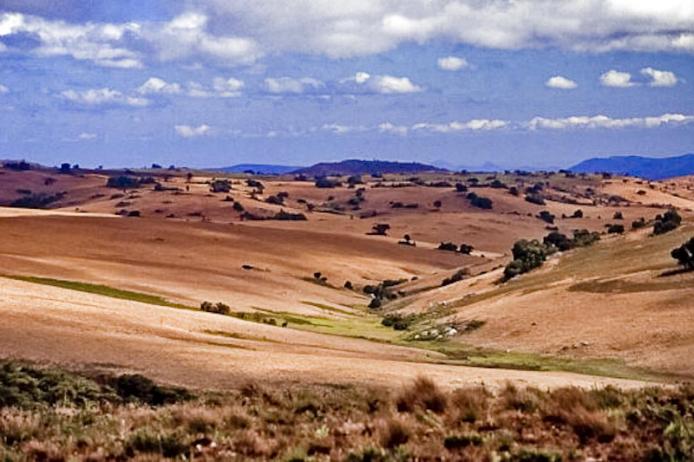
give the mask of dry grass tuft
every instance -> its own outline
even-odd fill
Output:
[[[420,375],[411,386],[405,388],[396,399],[396,407],[399,412],[413,412],[418,408],[431,411],[438,414],[443,413],[446,409],[448,402],[446,394],[431,380]]]

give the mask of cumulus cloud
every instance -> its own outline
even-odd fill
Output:
[[[143,28],[141,37],[153,45],[157,50],[159,57],[165,61],[200,56],[212,58],[221,64],[230,65],[245,65],[254,63],[262,54],[259,46],[253,38],[232,35],[214,34],[209,32],[208,27],[209,17],[199,12],[190,11],[178,16],[163,25],[155,24]]]
[[[116,105],[138,107],[143,107],[149,105],[150,101],[146,98],[130,96],[126,95],[119,91],[107,88],[91,89],[81,91],[72,90],[67,90],[60,93],[60,97],[65,100],[77,104],[87,106]]]
[[[437,61],[438,67],[443,70],[450,71],[457,71],[461,69],[469,67],[469,64],[465,58],[458,57],[454,56],[449,56],[447,57],[439,58]]]
[[[211,131],[211,127],[205,124],[197,126],[185,125],[177,125],[174,127],[177,134],[184,138],[195,138],[209,135]]]
[[[650,77],[649,85],[653,87],[670,87],[674,86],[678,83],[678,79],[676,75],[670,71],[658,70],[648,67],[640,70],[641,74],[645,76]]]
[[[668,114],[658,116],[623,118],[612,118],[604,115],[588,116],[574,116],[563,118],[554,118],[534,117],[527,125],[531,130],[542,129],[550,129],[559,130],[581,128],[593,129],[600,128],[610,129],[629,128],[656,128],[668,125],[682,125],[694,123],[694,116],[690,115],[676,114]]]
[[[421,92],[423,88],[415,84],[408,77],[398,77],[387,75],[382,75],[372,76],[365,72],[358,72],[353,79],[358,85],[364,85],[371,90],[375,92],[384,94],[409,93]]]
[[[162,79],[157,77],[151,77],[137,89],[138,93],[143,94],[177,94],[181,93],[181,86],[177,83],[169,83]]]
[[[40,17],[15,13],[0,14],[0,37],[6,37],[16,35],[25,35],[30,36],[38,40],[39,44],[33,51],[37,56],[49,57],[54,56],[69,56],[77,60],[87,60],[101,66],[117,68],[137,68],[142,67],[140,54],[125,47],[121,44],[129,37],[138,35],[141,29],[139,25],[134,23],[116,24],[102,24],[96,23],[72,24],[61,21],[44,19]]]
[[[657,3],[631,0],[595,0],[580,2],[548,0],[483,1],[475,0],[353,0],[337,3],[331,0],[234,0],[186,0],[184,13],[165,21],[136,21],[119,23],[69,22],[34,15],[10,12],[0,13],[0,37],[28,35],[39,43],[31,51],[40,56],[67,56],[109,67],[126,68],[142,67],[152,54],[162,60],[213,60],[216,64],[229,66],[253,64],[264,55],[284,52],[318,54],[334,58],[343,58],[375,54],[394,49],[404,43],[424,43],[436,41],[501,49],[555,47],[567,50],[599,52],[619,51],[666,52],[694,53],[694,4],[684,0],[662,0]],[[453,70],[464,68],[463,58],[448,57],[441,60],[442,69]]]
[[[509,123],[507,121],[496,119],[475,119],[465,122],[455,121],[448,123],[419,123],[412,126],[412,130],[419,130],[440,133],[451,133],[467,131],[487,131],[499,129],[506,127]]]
[[[213,80],[213,88],[218,95],[222,97],[235,97],[240,95],[242,90],[245,85],[243,81],[233,78],[224,78],[218,77]]]
[[[0,95],[8,93],[10,91],[8,87],[4,85],[0,84]]]
[[[581,2],[546,0],[526,0],[481,2],[476,0],[439,0],[435,1],[413,0],[355,0],[337,3],[330,0],[266,0],[262,2],[251,0],[192,0],[195,7],[212,15],[222,24],[248,31],[265,50],[313,53],[338,58],[372,54],[390,50],[405,42],[423,43],[435,39],[484,47],[508,49],[548,46],[581,51],[610,51],[614,50],[694,52],[694,7],[691,2],[680,0],[663,0],[659,2],[624,0],[596,0]]]
[[[609,87],[624,88],[631,87],[636,85],[631,79],[631,74],[627,72],[622,72],[615,70],[610,70],[600,75],[600,81],[603,86]]]
[[[577,86],[576,82],[563,76],[558,75],[550,78],[545,82],[545,86],[552,88],[560,89],[565,90],[575,89]]]
[[[83,132],[78,135],[77,139],[81,141],[88,141],[93,140],[97,138],[97,135],[94,133]]]
[[[282,77],[278,78],[266,78],[264,82],[266,90],[271,93],[278,94],[287,93],[300,94],[309,89],[316,89],[324,86],[324,83],[314,78],[306,77],[298,79],[289,77]]]
[[[378,127],[379,132],[384,133],[402,136],[406,136],[409,130],[408,127],[404,126],[396,125],[389,122],[383,122]]]

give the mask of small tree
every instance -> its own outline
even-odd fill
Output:
[[[653,233],[656,235],[664,234],[673,230],[680,226],[682,219],[676,210],[672,209],[666,212],[662,215],[657,215],[654,225]]]

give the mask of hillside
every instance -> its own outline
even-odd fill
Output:
[[[252,172],[256,174],[265,174],[276,175],[285,174],[299,169],[302,167],[270,164],[237,164],[235,165],[226,167],[210,168],[205,170],[212,171],[230,173],[241,173]]]
[[[329,162],[319,163],[307,168],[298,169],[295,173],[313,176],[342,175],[404,174],[427,172],[441,172],[446,171],[441,168],[426,164],[414,162],[397,162],[373,160],[364,160],[351,159],[338,162]]]
[[[694,174],[694,154],[687,154],[682,156],[663,158],[652,158],[636,156],[617,156],[605,158],[595,158],[586,160],[570,168],[569,170],[578,173],[585,173],[606,172],[621,175],[628,175],[653,180],[657,180],[690,175]]]

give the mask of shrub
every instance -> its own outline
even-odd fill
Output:
[[[624,225],[620,224],[610,224],[607,229],[608,234],[622,234],[626,231]]]
[[[293,213],[287,212],[283,210],[278,211],[273,217],[274,220],[287,221],[307,221],[307,217],[302,213]]]
[[[527,202],[532,203],[538,205],[544,205],[546,204],[545,200],[542,195],[541,195],[537,193],[530,193],[526,194],[525,199]]]
[[[551,233],[544,237],[543,241],[545,245],[551,245],[555,247],[561,251],[568,251],[574,247],[574,242],[565,235],[556,231],[551,232]]]
[[[396,407],[398,412],[402,412],[412,413],[418,408],[440,414],[444,412],[448,404],[448,400],[446,395],[432,380],[421,376],[415,379],[412,385],[404,389],[396,399]]]
[[[121,189],[131,189],[138,188],[141,184],[140,179],[131,176],[123,175],[119,175],[121,176],[109,177],[106,184],[107,187]]]
[[[644,228],[648,225],[647,224],[644,217],[642,217],[637,220],[633,221],[631,227],[635,230]]]
[[[658,235],[664,234],[673,230],[680,226],[682,219],[676,210],[672,209],[664,213],[662,216],[658,215],[654,224],[653,234]]]
[[[449,242],[443,242],[438,246],[438,250],[440,250],[456,252],[458,251],[458,247],[456,244]]]
[[[459,193],[463,193],[468,191],[468,187],[462,183],[458,182],[455,186],[457,192]]]
[[[233,209],[238,212],[244,212],[245,210],[243,206],[240,202],[234,202]]]
[[[3,163],[3,167],[9,170],[18,171],[26,171],[31,170],[31,165],[27,162],[23,160],[21,161],[8,161]]]
[[[232,188],[231,183],[227,180],[217,179],[210,182],[210,191],[214,193],[226,193],[230,192]]]
[[[335,188],[341,186],[341,182],[339,180],[327,178],[328,177],[321,177],[316,179],[315,184],[316,188],[326,189],[330,189]]]
[[[401,331],[406,330],[415,322],[416,318],[412,315],[406,316],[396,313],[392,314],[388,314],[382,319],[381,324],[387,327],[391,327],[395,330]]]
[[[596,242],[600,240],[600,234],[597,232],[591,232],[585,229],[579,230],[574,230],[573,242],[575,247],[583,247],[591,245]]]
[[[541,266],[551,252],[546,245],[536,240],[529,241],[525,240],[520,240],[515,243],[512,250],[513,257],[513,261],[506,266],[503,279],[508,280],[521,274]]]
[[[492,209],[493,207],[493,202],[490,198],[475,195],[470,201],[470,204],[475,207],[483,209]]]
[[[442,281],[441,286],[445,286],[458,282],[462,281],[469,273],[470,272],[466,269],[463,269],[459,270],[451,276],[447,278],[446,278]]]
[[[63,199],[66,194],[65,192],[61,192],[52,195],[43,193],[33,194],[19,198],[10,203],[10,207],[23,208],[29,208],[42,209],[47,207],[51,204],[60,200]]]
[[[584,216],[584,214],[582,210],[578,209],[571,215],[571,218],[583,218]]]
[[[613,216],[613,219],[616,220],[623,220],[623,215],[621,211],[616,211]]]
[[[681,246],[672,250],[671,253],[672,258],[676,259],[678,263],[686,268],[690,269],[694,269],[694,238],[692,238]]]
[[[387,236],[388,229],[389,231],[390,229],[390,224],[378,223],[379,224],[374,224],[370,233],[367,234],[374,235]]]
[[[465,244],[464,243],[460,245],[459,250],[459,251],[461,254],[470,255],[474,249],[475,248],[471,245]]]
[[[231,311],[229,306],[221,302],[214,304],[205,300],[201,305],[200,308],[203,311],[217,314],[226,315],[230,314]]]
[[[548,211],[544,210],[537,215],[537,219],[538,218],[550,224],[554,224],[555,216]]]

